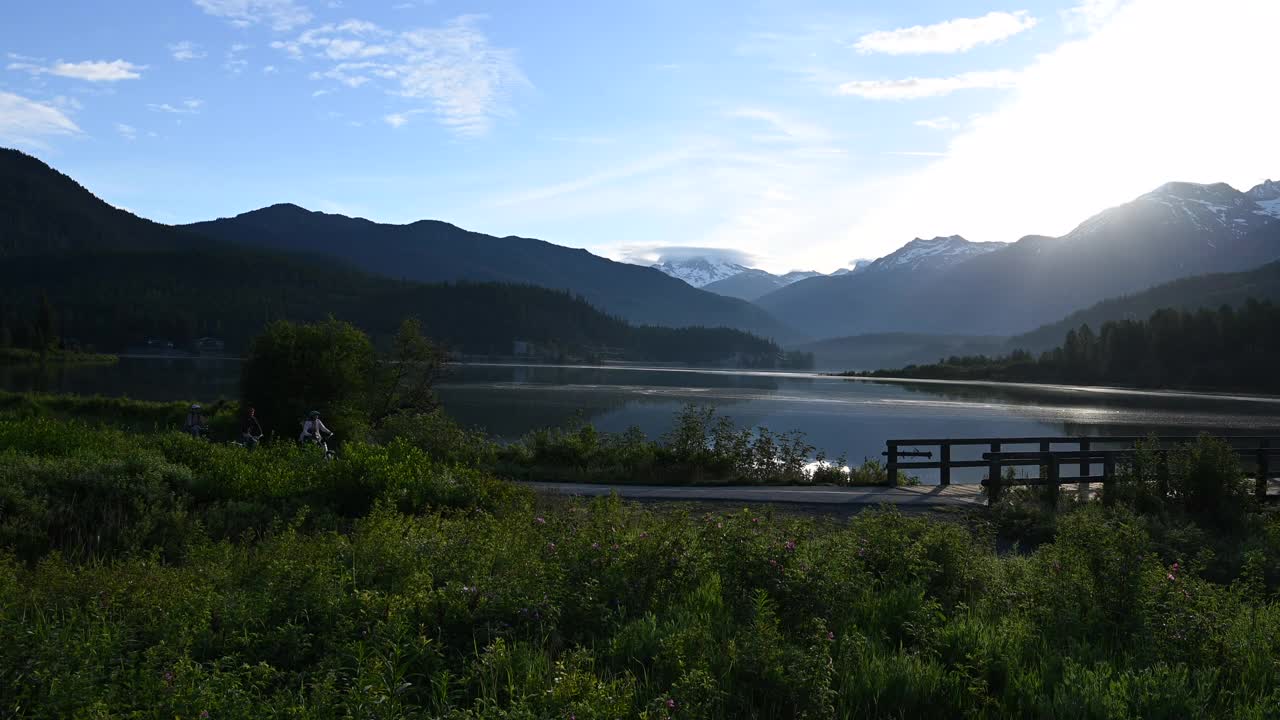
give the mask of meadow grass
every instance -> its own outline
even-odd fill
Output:
[[[872,510],[841,524],[778,516],[760,509],[704,514],[652,509],[611,499],[546,503],[490,473],[468,448],[433,448],[406,438],[375,444],[348,443],[336,462],[285,443],[249,451],[169,433],[140,433],[46,416],[0,418],[0,714],[11,717],[270,718],[448,718],[1275,717],[1280,701],[1280,520],[1234,489],[1240,472],[1212,466],[1217,450],[1207,438],[1172,468],[1173,494],[1153,498],[1143,478],[1127,477],[1128,494],[1050,509],[1040,498],[1011,493],[994,512],[965,524]],[[998,535],[1019,536],[1033,526],[1041,533],[1017,552],[996,553]]]

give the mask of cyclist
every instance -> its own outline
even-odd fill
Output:
[[[203,415],[201,405],[196,402],[189,406],[189,411],[183,426],[183,431],[197,438],[201,437],[207,431],[206,424],[206,420]]]
[[[308,418],[303,424],[302,431],[299,440],[304,443],[310,442],[323,446],[325,445],[324,441],[333,434],[322,422],[319,412],[314,410],[309,413]]]
[[[243,424],[242,433],[242,439],[245,447],[252,449],[256,447],[260,442],[263,435],[263,431],[257,418],[255,408],[249,407]]]

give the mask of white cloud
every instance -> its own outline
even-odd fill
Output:
[[[184,41],[186,40],[168,45],[172,57],[176,60],[183,62],[206,57],[207,53],[201,49],[199,45],[191,41]]]
[[[978,18],[960,18],[926,26],[916,26],[888,31],[873,32],[862,36],[853,46],[861,53],[881,53],[894,55],[965,52],[979,46],[998,42],[1033,28],[1037,22],[1026,10],[1013,12],[992,12]]]
[[[176,106],[166,103],[158,104],[152,103],[147,105],[148,108],[154,111],[176,114],[197,114],[204,105],[204,101],[199,99],[187,99]]]
[[[880,179],[863,199],[860,216],[825,250],[833,257],[846,257],[852,243],[865,253],[889,251],[909,237],[960,234],[973,240],[1012,241],[1026,234],[1061,235],[1100,209],[1120,204],[1172,180],[1227,182],[1244,189],[1280,171],[1280,142],[1275,142],[1275,119],[1280,113],[1280,97],[1259,85],[1259,75],[1240,70],[1274,65],[1274,29],[1280,26],[1280,3],[1222,0],[1210,4],[1186,0],[1132,0],[1088,37],[1061,45],[1026,69],[1013,95],[951,140],[946,157],[902,177]],[[920,213],[922,198],[927,198],[928,213]]]
[[[1081,32],[1094,30],[1098,28],[1120,8],[1123,0],[1082,0],[1079,4],[1063,12],[1064,17],[1068,30],[1075,32]]]
[[[259,24],[268,25],[273,29],[279,31],[287,31],[309,23],[313,16],[307,8],[290,0],[194,0],[195,4],[208,14],[226,19],[237,27],[245,27]]]
[[[11,93],[0,91],[0,141],[14,145],[24,145],[43,147],[42,138],[54,136],[67,136],[81,134],[81,130],[73,121],[57,108]]]
[[[504,101],[510,90],[529,84],[518,68],[513,50],[493,47],[486,35],[478,28],[479,16],[462,16],[441,27],[392,32],[370,22],[355,20],[308,29],[293,40],[272,42],[272,46],[295,59],[331,63],[325,69],[313,71],[310,76],[317,80],[330,80],[355,89],[372,82],[406,99],[430,101],[437,121],[461,136],[483,135],[505,111]]]
[[[274,74],[278,73],[278,68],[273,65],[267,65],[262,68],[262,74]]]
[[[24,62],[11,63],[7,67],[11,70],[24,70],[33,74],[47,74],[93,82],[112,82],[130,79],[137,79],[141,77],[140,71],[146,69],[146,65],[138,65],[119,59],[114,61],[84,61],[76,63],[65,62],[60,60],[51,66],[45,66]]]
[[[918,120],[913,123],[915,126],[922,127],[934,130],[943,130],[948,131],[960,129],[962,127],[961,123],[947,116],[940,116],[940,117]]]
[[[960,90],[979,89],[1002,89],[1014,87],[1019,81],[1020,73],[1009,70],[967,72],[949,77],[927,78],[909,78],[897,80],[846,81],[837,88],[838,94],[877,100],[896,100],[943,96]]]
[[[122,123],[117,123],[115,126],[116,131],[125,139],[129,141],[135,140],[137,136],[137,131],[135,127]]]

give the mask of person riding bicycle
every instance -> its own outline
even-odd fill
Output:
[[[242,439],[245,446],[249,448],[254,448],[259,444],[263,435],[263,430],[256,416],[255,408],[249,406],[242,428]]]
[[[306,443],[310,442],[323,446],[325,440],[333,434],[323,423],[319,412],[314,410],[309,413],[308,418],[303,424],[302,432],[299,438],[300,442]]]
[[[201,405],[197,403],[193,403],[190,407],[183,426],[183,431],[197,438],[201,437],[206,431],[206,420],[203,415]]]

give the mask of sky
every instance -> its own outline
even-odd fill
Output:
[[[111,203],[160,222],[181,223],[224,217],[281,202],[396,224],[430,217],[489,234],[535,237],[635,263],[700,252],[721,255],[779,273],[800,268],[828,271],[890,252],[915,237],[960,234],[973,241],[1013,241],[1027,234],[1062,235],[1087,217],[1173,180],[1229,183],[1241,190],[1280,174],[1275,36],[1280,20],[1278,0],[876,0],[646,0],[642,2],[484,0],[20,0],[7,7],[0,31],[0,145],[31,152]]]

